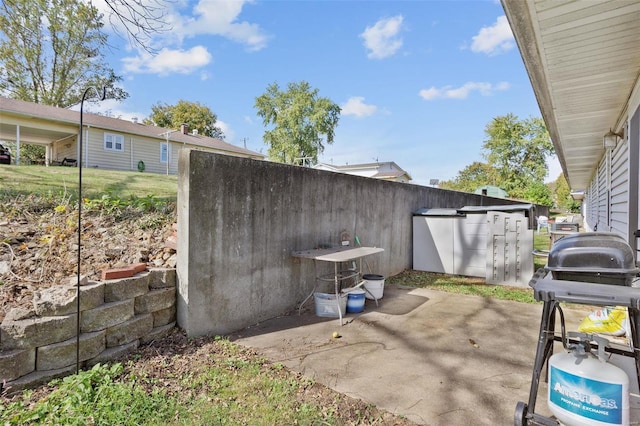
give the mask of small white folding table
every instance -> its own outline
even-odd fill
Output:
[[[342,313],[340,307],[340,294],[342,281],[353,279],[358,283],[353,287],[361,287],[366,282],[361,280],[362,262],[364,257],[385,251],[384,249],[376,247],[362,247],[340,246],[337,247],[295,251],[291,253],[292,257],[311,259],[315,262],[320,261],[329,262],[334,264],[334,272],[329,274],[317,275],[313,290],[304,300],[299,307],[299,312],[304,304],[313,296],[317,286],[318,281],[325,282],[333,282],[334,285],[340,323],[342,326]],[[353,262],[354,267],[344,270],[340,270],[340,265],[347,262]],[[365,289],[374,299],[377,305],[377,298]]]

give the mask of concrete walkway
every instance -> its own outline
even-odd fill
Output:
[[[459,295],[424,289],[414,289],[385,286],[384,295],[378,308],[372,300],[367,300],[364,313],[347,315],[345,323],[341,328],[338,319],[318,318],[314,313],[312,300],[302,315],[293,314],[261,323],[230,336],[237,343],[256,349],[269,359],[281,363],[342,393],[368,402],[420,424],[429,425],[512,425],[515,407],[518,401],[528,400],[541,314],[541,305],[510,302],[480,297]],[[565,309],[568,330],[590,312],[586,306],[577,310]],[[542,384],[535,412],[550,416],[546,404],[546,387]],[[331,336],[335,330],[342,336],[336,339]]]

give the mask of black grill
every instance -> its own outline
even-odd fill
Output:
[[[567,236],[557,241],[550,250],[546,269],[552,273],[552,277],[557,280],[578,281],[592,283],[630,286],[639,271],[635,264],[633,251],[626,241],[617,234],[605,232],[594,232],[590,233],[579,233]]]

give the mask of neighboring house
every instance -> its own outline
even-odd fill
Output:
[[[142,124],[138,122],[118,119],[84,112],[83,117],[83,166],[111,170],[120,170],[133,171],[144,169],[144,172],[173,174],[177,174],[178,153],[180,149],[187,148],[256,159],[265,159],[262,154],[229,144],[224,141],[188,132],[186,126],[176,130]],[[24,144],[44,145],[46,149],[46,165],[56,165],[64,163],[77,164],[79,149],[77,142],[79,133],[80,112],[76,111],[0,97],[0,140],[16,142],[18,147]],[[13,153],[15,163],[19,164],[19,151]]]
[[[552,139],[565,176],[572,192],[583,199],[584,224],[587,231],[611,231],[624,237],[633,248],[638,248],[634,232],[640,228],[640,169],[640,0],[621,1],[599,0],[570,2],[566,1],[521,1],[501,0],[518,45],[535,92],[541,112]]]
[[[377,163],[358,164],[338,166],[322,163],[317,164],[313,168],[317,169],[373,178],[398,182],[410,182],[411,178],[409,174],[398,166],[395,162],[375,162]]]

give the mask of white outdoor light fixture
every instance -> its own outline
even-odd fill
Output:
[[[603,138],[603,144],[604,148],[611,149],[615,148],[617,144],[618,140],[618,138],[623,138],[623,134],[614,133],[610,128],[609,132],[606,133]]]

